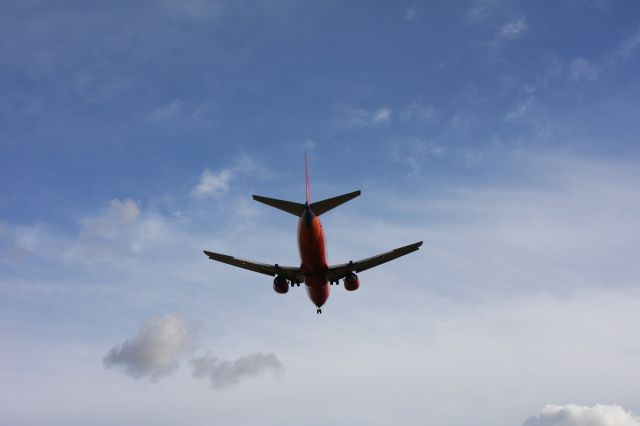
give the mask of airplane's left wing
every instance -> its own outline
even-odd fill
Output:
[[[281,266],[277,264],[266,264],[238,258],[228,255],[208,251],[204,250],[204,253],[211,259],[234,266],[256,272],[272,276],[278,275],[295,282],[304,282],[304,277],[299,267]]]
[[[392,250],[388,252],[357,261],[352,261],[348,263],[333,266],[329,267],[328,274],[327,274],[329,282],[335,282],[345,277],[350,272],[355,272],[357,273],[369,269],[397,258],[418,250],[423,242],[422,241]]]

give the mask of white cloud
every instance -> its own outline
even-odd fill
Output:
[[[316,143],[314,140],[310,139],[305,139],[303,142],[304,149],[307,151],[311,151],[315,149],[316,145]]]
[[[214,249],[216,244],[210,235],[193,232],[194,227],[210,226],[212,214],[216,217],[216,223],[224,223],[216,239],[222,238],[225,233],[250,228],[259,206],[243,193],[241,197],[230,196],[222,210],[210,205],[195,203],[159,208],[153,201],[144,209],[138,201],[128,198],[112,199],[102,211],[77,217],[75,229],[62,232],[43,223],[26,226],[2,226],[4,239],[0,239],[0,261],[10,265],[19,265],[29,258],[40,266],[48,265],[56,268],[59,272],[66,269],[72,271],[73,282],[103,282],[117,277],[128,276],[127,286],[144,287],[147,283],[158,279],[157,275],[178,280],[199,281],[210,266],[200,258],[202,248]],[[233,175],[231,182],[248,174],[255,178],[263,178],[270,174],[248,156],[242,155],[229,169]],[[125,286],[119,282],[112,283],[111,290]]]
[[[591,81],[595,80],[599,76],[601,69],[600,65],[594,64],[583,58],[576,58],[570,62],[569,67],[569,78],[572,80],[579,80],[583,79]]]
[[[225,194],[229,189],[229,182],[234,177],[234,173],[231,170],[225,169],[215,172],[205,169],[198,184],[192,190],[191,194],[196,197],[202,197],[211,195],[216,197]]]
[[[391,119],[392,112],[389,108],[381,107],[376,110],[356,109],[352,109],[348,111],[348,122],[353,125],[362,126],[374,126],[388,124]]]
[[[618,50],[618,54],[623,57],[627,57],[631,55],[640,45],[640,28],[635,33],[621,43]]]
[[[250,175],[255,178],[268,178],[269,172],[263,168],[251,157],[243,153],[231,167],[221,169],[217,171],[212,171],[208,169],[204,170],[198,183],[191,191],[191,196],[198,198],[203,198],[211,196],[216,197],[220,197],[228,192],[232,181],[243,176]]]
[[[563,63],[559,58],[554,55],[550,55],[545,59],[544,72],[541,82],[537,85],[536,90],[548,88],[551,84],[559,80],[563,77],[564,71],[564,67]]]
[[[520,18],[518,19],[509,21],[503,25],[499,32],[497,36],[499,40],[514,40],[520,37],[527,31],[529,27],[524,18]]]
[[[111,349],[103,360],[106,368],[119,367],[132,376],[136,378],[148,377],[154,380],[173,373],[178,367],[178,357],[193,343],[192,338],[184,322],[179,318],[173,315],[169,315],[144,323],[137,336]]]
[[[440,119],[440,114],[438,110],[434,107],[430,105],[423,105],[422,102],[417,101],[412,103],[403,110],[400,115],[402,119],[403,118],[409,120],[414,120],[418,122],[429,123],[437,123]]]
[[[194,331],[180,318],[174,315],[167,315],[144,323],[136,336],[112,348],[103,359],[104,367],[109,368],[119,368],[134,378],[149,378],[154,381],[164,376],[172,375],[179,368],[179,358],[186,352],[194,347],[195,341]],[[236,385],[245,378],[258,377],[268,372],[278,376],[284,372],[283,365],[275,354],[258,352],[230,361],[217,357],[211,351],[204,355],[195,357],[190,360],[192,367],[192,376],[198,378],[207,378],[213,388],[226,388]]]
[[[130,199],[113,199],[106,210],[79,218],[77,222],[78,229],[72,234],[61,234],[42,225],[32,226],[17,230],[14,234],[14,244],[46,261],[55,263],[62,267],[71,268],[77,272],[82,269],[94,276],[107,276],[130,269],[140,270],[139,262],[149,262],[166,252],[166,245],[178,246],[192,239],[177,223],[178,219],[155,211],[153,207],[142,209],[137,201]],[[184,255],[179,251],[171,254],[175,257]],[[164,251],[159,251],[157,247],[164,247]]]
[[[516,104],[513,109],[510,110],[505,116],[505,121],[513,121],[523,117],[530,110],[532,103],[532,98],[528,98],[521,101]]]
[[[417,10],[415,6],[416,5],[412,5],[408,7],[405,12],[405,19],[409,21],[413,21],[416,19],[417,15]]]
[[[605,61],[602,61],[602,67],[610,67],[618,65],[628,60],[633,56],[640,46],[640,27],[635,32],[618,43],[617,47],[611,49],[607,56]]]
[[[140,208],[138,202],[128,198],[123,200],[117,199],[112,199],[110,203],[109,209],[105,212],[95,216],[88,217],[82,220],[83,227],[82,232],[84,236],[89,236],[107,238],[113,237],[119,235],[122,230],[136,222],[140,215]]]
[[[200,102],[185,102],[180,98],[176,98],[168,102],[159,105],[146,113],[145,118],[151,122],[158,124],[168,123],[173,124],[179,124],[186,127],[205,124],[215,119],[216,107],[208,100],[204,100]]]
[[[10,231],[9,226],[5,223],[0,221],[0,238],[2,238],[10,235]]]
[[[255,424],[261,412],[270,418],[268,424],[295,424],[308,418],[316,394],[322,391],[328,405],[341,406],[340,417],[368,424],[424,422],[446,426],[473,424],[497,426],[519,425],[545,401],[595,401],[603,395],[614,401],[632,400],[637,388],[639,344],[633,333],[639,327],[638,265],[633,256],[639,252],[639,180],[637,166],[599,159],[585,164],[554,154],[532,163],[528,152],[524,159],[511,157],[500,163],[523,173],[495,172],[505,180],[444,184],[427,178],[401,189],[396,182],[386,187],[395,194],[382,194],[385,184],[371,189],[354,205],[324,219],[332,263],[370,255],[418,238],[426,240],[422,251],[361,274],[362,287],[355,295],[335,287],[321,322],[303,292],[275,295],[264,277],[208,261],[200,252],[204,239],[226,252],[264,261],[298,260],[291,240],[296,224],[281,226],[265,222],[256,240],[256,228],[206,238],[189,210],[181,220],[191,225],[185,230],[168,215],[150,215],[145,207],[121,238],[147,241],[144,257],[136,262],[127,250],[113,250],[111,261],[98,280],[74,263],[72,272],[83,284],[69,289],[55,266],[46,277],[15,283],[3,276],[1,290],[8,309],[22,310],[14,321],[0,323],[3,337],[23,333],[23,350],[5,352],[0,373],[16,386],[0,391],[4,416],[15,423],[38,423],[36,416],[44,411],[54,421],[63,422],[75,406],[91,407],[75,414],[80,421],[111,412],[123,419],[144,412],[143,424],[176,424],[188,413],[190,423],[200,423],[222,413],[226,424]],[[180,305],[191,316],[217,325],[214,341],[206,345],[245,354],[277,343],[275,354],[286,354],[286,376],[273,392],[272,382],[241,377],[242,389],[212,395],[201,390],[210,377],[203,374],[201,384],[191,378],[192,365],[184,363],[169,382],[156,387],[131,381],[95,365],[112,342],[102,343],[88,355],[79,356],[73,344],[51,343],[45,332],[61,329],[73,335],[126,326],[128,312]],[[79,244],[75,235],[64,234],[49,253]],[[34,372],[32,362],[44,353],[56,355]],[[29,318],[40,314],[39,305],[55,323],[31,322]],[[295,317],[305,333],[281,324]],[[40,413],[20,410],[37,399]],[[281,400],[298,401],[282,411]],[[250,412],[243,409],[249,403],[260,408]],[[207,215],[220,214],[214,206]]]
[[[257,377],[269,372],[275,375],[279,375],[283,373],[284,369],[282,364],[276,355],[272,353],[254,353],[237,359],[232,361],[221,359],[210,352],[203,356],[194,358],[190,360],[193,370],[193,376],[199,378],[208,378],[212,388],[224,388],[236,385],[244,378]]]
[[[442,157],[446,152],[446,148],[432,141],[428,141],[419,139],[412,139],[398,143],[394,143],[392,146],[393,158],[395,162],[408,165],[412,175],[419,175],[425,165],[430,159]]]
[[[640,418],[633,415],[617,405],[597,405],[590,407],[571,404],[565,405],[549,405],[545,406],[539,415],[530,417],[524,424],[524,426],[640,426]]]
[[[176,98],[167,103],[158,106],[147,114],[147,118],[152,121],[161,122],[173,120],[184,114],[184,107],[183,102],[180,98]]]
[[[475,0],[472,6],[467,12],[467,18],[471,21],[478,21],[487,18],[493,11],[498,4],[498,0]]]
[[[83,70],[76,73],[72,78],[72,84],[77,95],[88,102],[98,104],[109,102],[124,91],[130,83],[124,77],[115,75],[99,75]]]
[[[116,213],[121,220],[126,224],[131,223],[137,219],[140,213],[140,209],[138,203],[131,199],[126,199],[122,201],[118,199],[113,199],[110,204],[111,206],[111,210]]]
[[[455,131],[460,132],[464,132],[468,129],[471,124],[469,120],[461,115],[456,114],[447,123],[448,127]]]

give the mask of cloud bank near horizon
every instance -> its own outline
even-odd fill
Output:
[[[530,417],[522,426],[640,426],[640,417],[635,416],[618,405],[604,405],[598,404],[592,407],[569,404],[565,405],[546,405],[539,415]]]

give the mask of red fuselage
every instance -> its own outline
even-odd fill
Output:
[[[318,216],[313,213],[307,203],[304,214],[300,218],[298,226],[298,245],[301,262],[301,269],[304,275],[304,279],[309,297],[315,305],[319,308],[326,302],[329,296],[330,290],[327,278],[328,264],[326,253],[325,237],[322,225]]]

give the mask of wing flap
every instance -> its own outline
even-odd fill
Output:
[[[208,251],[204,249],[204,252],[210,259],[255,272],[271,276],[280,275],[290,280],[301,282],[305,279],[301,272],[299,267],[282,266],[262,263],[238,258],[228,255]]]
[[[346,276],[350,272],[360,272],[390,261],[418,250],[423,243],[422,241],[407,245],[375,256],[374,256],[357,261],[353,261],[348,263],[332,266],[328,269],[328,277],[330,281],[336,281]]]

